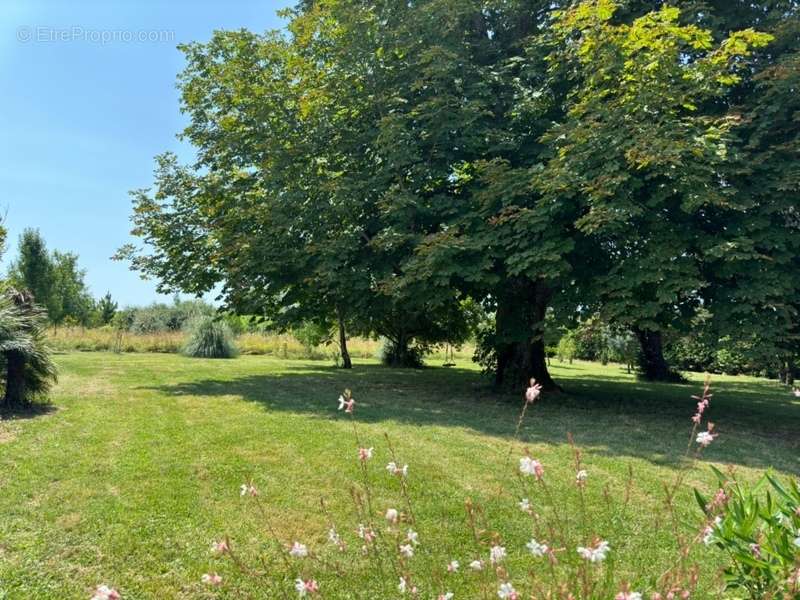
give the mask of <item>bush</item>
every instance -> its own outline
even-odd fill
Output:
[[[46,312],[34,303],[32,294],[11,289],[0,295],[0,383],[3,389],[0,399],[0,410],[16,409],[46,397],[52,385],[57,380],[57,370],[52,358],[51,351],[45,340]]]
[[[412,345],[408,343],[402,343],[386,338],[382,338],[382,342],[378,352],[378,357],[382,364],[393,367],[420,368],[424,365],[423,358],[425,354],[425,349],[417,345]]]
[[[719,471],[715,469],[719,482],[719,490],[711,502],[696,491],[696,496],[707,520],[703,541],[724,551],[729,561],[724,571],[726,588],[730,590],[745,590],[750,598],[798,598],[800,593],[800,567],[797,562],[800,551],[800,489],[795,481],[789,480],[789,488],[767,473],[753,488],[736,482],[731,482]],[[768,486],[767,492],[761,492]]]
[[[187,356],[201,358],[233,358],[237,356],[238,352],[230,329],[225,323],[215,320],[211,317],[199,317],[189,323],[187,327],[188,339],[183,349],[183,353]]]

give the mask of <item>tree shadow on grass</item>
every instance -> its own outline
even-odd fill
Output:
[[[48,403],[33,403],[17,407],[5,408],[0,409],[0,421],[7,421],[31,419],[47,415],[56,411],[57,407]]]
[[[496,437],[511,437],[522,402],[522,393],[501,395],[493,392],[477,371],[461,368],[390,369],[377,365],[359,365],[350,371],[305,363],[282,364],[280,372],[232,377],[221,372],[219,378],[179,382],[145,388],[169,395],[203,397],[232,396],[261,405],[266,410],[305,414],[321,419],[337,419],[336,399],[343,388],[351,388],[358,403],[356,418],[363,423],[395,422],[408,425],[466,428]],[[522,441],[562,445],[569,431],[583,447],[608,456],[634,456],[658,464],[676,466],[684,455],[696,401],[690,397],[701,390],[697,382],[670,384],[637,381],[628,376],[590,374],[577,370],[559,377],[567,393],[544,397],[530,410],[521,437]],[[716,444],[705,453],[708,460],[762,468],[771,467],[797,473],[800,461],[800,404],[771,384],[720,381],[714,388],[710,418],[717,421],[725,443]]]

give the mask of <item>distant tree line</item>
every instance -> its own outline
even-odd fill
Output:
[[[36,303],[44,309],[49,323],[56,326],[63,325],[97,326],[111,323],[119,306],[108,293],[97,301],[93,298],[85,282],[85,270],[80,268],[78,264],[79,257],[75,253],[48,250],[45,241],[37,229],[26,229],[19,238],[17,257],[11,264],[6,281],[8,286],[28,292]]]

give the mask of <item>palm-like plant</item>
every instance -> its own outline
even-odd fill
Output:
[[[51,351],[45,341],[44,330],[46,321],[44,313],[34,302],[31,294],[11,289],[0,295],[0,374],[4,387],[3,397],[0,401],[0,409],[7,410],[21,407],[45,396],[57,378],[57,371],[51,357]]]

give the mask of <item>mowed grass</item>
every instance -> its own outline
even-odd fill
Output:
[[[402,462],[410,464],[409,480],[422,544],[418,557],[424,573],[454,557],[466,565],[478,552],[465,526],[464,502],[468,497],[484,507],[491,527],[500,531],[511,554],[510,569],[523,579],[532,559],[522,556],[531,532],[517,506],[516,462],[525,446],[544,463],[548,480],[568,516],[577,505],[568,431],[584,451],[593,515],[591,529],[611,542],[616,574],[644,586],[675,559],[660,482],[671,479],[682,466],[700,374],[688,386],[638,383],[618,365],[553,364],[552,370],[567,392],[534,405],[509,464],[506,460],[522,398],[493,396],[472,364],[461,360],[453,369],[391,370],[363,360],[349,373],[321,363],[249,356],[227,361],[191,359],[175,355],[78,353],[57,356],[61,374],[49,411],[0,423],[0,598],[88,598],[96,584],[107,583],[119,588],[125,598],[264,598],[230,563],[211,557],[210,543],[228,533],[245,557],[267,551],[264,524],[247,499],[239,498],[239,484],[252,478],[268,511],[271,526],[286,543],[298,538],[313,547],[323,546],[328,525],[318,506],[323,497],[348,537],[356,521],[348,490],[360,479],[351,422],[335,408],[340,390],[350,387],[359,403],[355,418],[364,442],[376,450],[370,465],[376,511],[401,504],[397,482],[383,471],[390,458],[383,435],[388,434]],[[800,472],[800,405],[781,385],[751,378],[717,376],[709,414],[721,435],[687,477],[689,483],[710,491],[714,480],[707,463],[733,466],[743,479],[754,480],[770,465],[785,477]],[[359,582],[318,573],[325,598],[359,598]],[[698,550],[707,567],[701,597],[718,597],[715,552]],[[275,562],[269,576],[295,596],[291,584],[297,573]],[[447,582],[458,598],[475,597],[466,573]],[[680,495],[680,516],[689,524],[699,517],[689,492]],[[211,591],[199,581],[206,571],[217,571],[226,579],[223,588]],[[620,509],[629,472],[635,476],[629,505]],[[618,502],[607,505],[603,489]],[[425,581],[432,596],[436,584]]]

